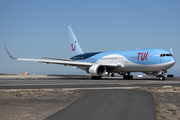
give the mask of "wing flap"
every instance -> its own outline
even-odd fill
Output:
[[[54,58],[46,57],[42,57],[40,58],[51,59],[55,60],[68,61],[73,61],[71,60],[66,59]]]
[[[77,65],[82,66],[90,66],[93,64],[89,62],[79,62],[69,61],[55,60],[49,60],[35,59],[31,59],[21,58],[17,58],[17,60],[26,61],[34,61],[43,63],[52,64],[60,64],[64,65],[77,66]]]

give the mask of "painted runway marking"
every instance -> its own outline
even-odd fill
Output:
[[[118,84],[121,85],[134,85],[132,84]]]
[[[137,86],[135,87],[99,87],[95,88],[97,87],[91,88],[63,88],[63,90],[95,90],[108,89],[137,89],[142,88]]]

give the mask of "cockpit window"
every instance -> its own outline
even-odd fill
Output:
[[[174,56],[171,54],[161,54],[160,57],[170,56]]]

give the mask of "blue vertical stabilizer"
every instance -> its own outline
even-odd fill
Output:
[[[83,54],[83,52],[80,46],[74,33],[70,25],[68,27],[68,31],[70,43],[70,46],[72,53],[73,56],[80,54]]]

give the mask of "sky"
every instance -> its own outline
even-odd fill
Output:
[[[172,68],[168,70],[168,74],[173,74],[176,76],[180,76],[180,43],[180,0],[102,0],[92,0],[88,1],[82,0],[18,0],[0,0],[0,56],[1,60],[0,65],[0,73],[21,74],[25,73],[25,71],[29,71],[29,74],[78,74],[76,75],[86,74],[86,72],[78,69],[74,69],[73,67],[53,64],[47,64],[35,62],[17,61],[9,58],[4,47],[4,45],[8,48],[10,52],[14,57],[29,58],[52,57],[57,58],[68,59],[72,57],[70,49],[67,26],[71,25],[81,47],[84,52],[110,51],[139,49],[150,48],[160,48],[168,50],[172,47],[176,61],[176,63]]]

